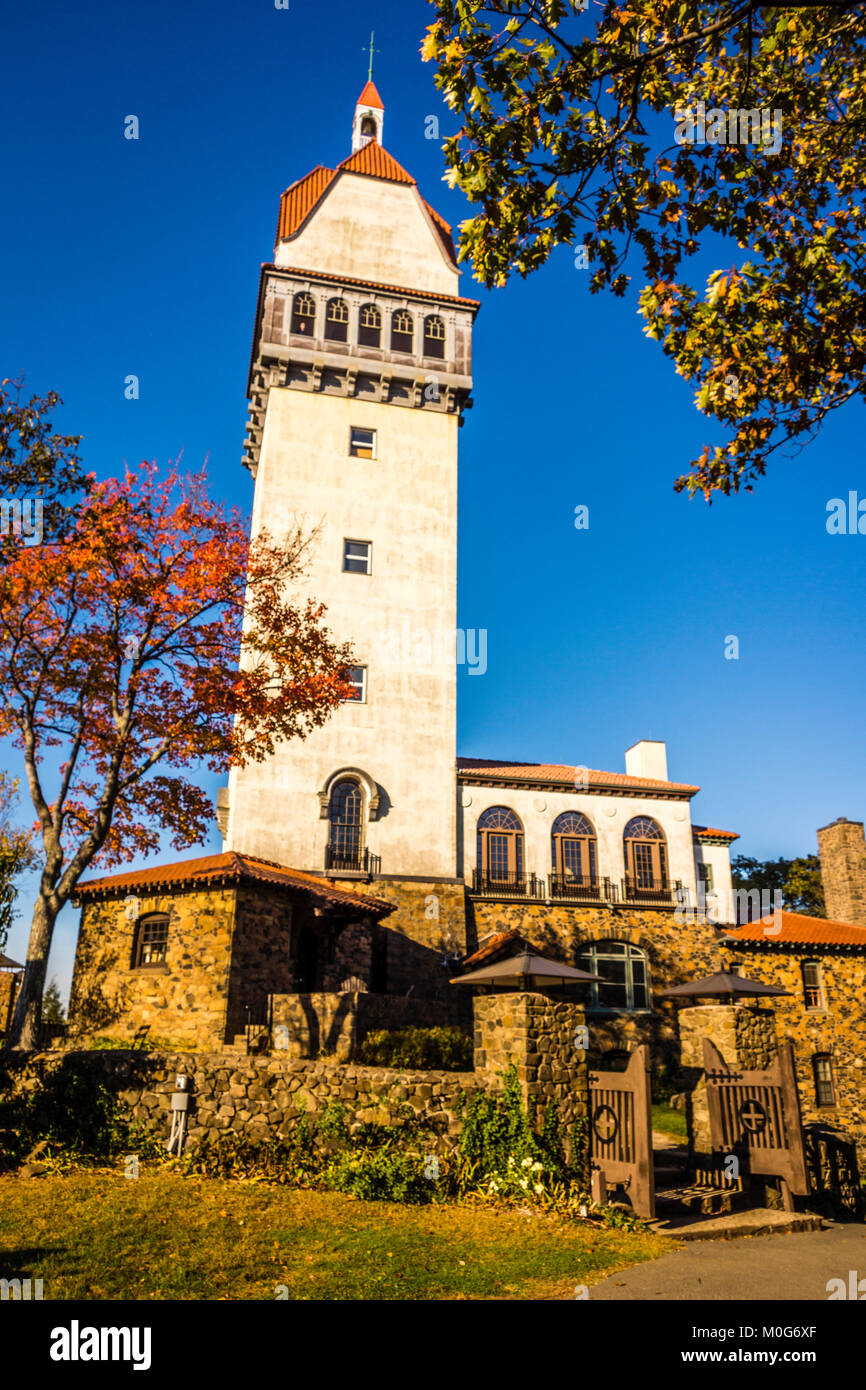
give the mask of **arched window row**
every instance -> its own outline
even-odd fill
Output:
[[[359,308],[357,323],[357,341],[360,346],[378,349],[388,346],[391,351],[412,355],[420,348],[421,356],[444,360],[446,353],[447,330],[444,319],[437,313],[418,318],[407,309],[398,309],[386,314],[375,303],[366,303]],[[350,310],[346,301],[338,296],[323,299],[319,305],[310,292],[299,292],[292,298],[290,328],[291,334],[311,338],[317,335],[317,320],[321,326],[321,335],[326,341],[344,343],[349,341]]]
[[[550,861],[547,869],[550,895],[590,900],[601,897],[612,898],[611,882],[624,873],[622,896],[631,901],[669,900],[672,887],[668,880],[668,858],[665,834],[656,821],[646,816],[633,817],[623,831],[621,862],[605,866],[608,877],[601,879],[597,832],[589,817],[582,813],[570,811],[556,816],[550,829]],[[504,883],[524,874],[524,830],[518,815],[509,806],[495,806],[484,811],[477,821],[477,875],[490,884]],[[526,892],[544,897],[544,884],[533,875],[532,885],[526,884]]]

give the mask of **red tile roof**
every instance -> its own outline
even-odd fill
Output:
[[[357,151],[353,152],[337,166],[338,170],[359,174],[399,183],[414,184],[416,180],[376,141],[372,139]]]
[[[319,165],[309,174],[291,186],[282,194],[278,219],[277,241],[290,238],[297,233],[306,219],[324,197],[333,182],[342,173],[350,173],[417,187],[416,181],[376,140],[370,140],[366,145],[346,158],[333,170]],[[422,197],[422,203],[430,216],[437,234],[451,261],[457,264],[450,226]]]
[[[520,763],[486,759],[457,757],[458,774],[496,782],[556,783],[573,788],[579,772],[589,787],[602,787],[616,789],[645,789],[672,792],[692,796],[700,790],[697,786],[559,764]]]
[[[127,890],[179,886],[185,884],[213,884],[243,881],[257,881],[301,889],[335,904],[356,905],[366,911],[382,914],[394,910],[394,905],[373,896],[335,887],[329,880],[270,861],[234,852],[229,852],[119,873],[79,883],[74,896],[84,900]]]
[[[774,914],[738,927],[725,929],[724,936],[734,941],[757,943],[768,945],[778,944],[812,946],[832,945],[859,946],[866,950],[866,927],[785,911],[781,911],[781,932],[775,933],[772,929],[777,925]]]
[[[709,827],[694,825],[692,827],[693,837],[697,839],[720,839],[732,841],[740,837],[738,832],[731,832]]]
[[[368,80],[356,104],[357,107],[362,105],[372,107],[384,111],[384,104],[372,80]]]
[[[298,230],[308,215],[318,203],[337,176],[335,171],[318,165],[314,170],[291,186],[281,196],[277,236],[278,240],[288,237]]]

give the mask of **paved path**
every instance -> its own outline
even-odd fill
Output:
[[[614,1274],[589,1287],[589,1301],[652,1300],[806,1300],[827,1301],[827,1281],[833,1278],[844,1279],[847,1291],[850,1270],[856,1270],[866,1296],[866,1225],[845,1223],[820,1231],[689,1243],[678,1250],[647,1263]]]

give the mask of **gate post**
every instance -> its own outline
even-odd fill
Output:
[[[540,993],[504,992],[474,997],[474,1070],[492,1088],[501,1088],[501,1075],[509,1066],[514,1065],[525,1106],[534,1101],[542,1111],[551,1100],[556,1102],[567,1155],[571,1159],[569,1137],[573,1126],[588,1114],[588,1066],[586,1046],[584,1006],[568,1001],[556,1000]]]

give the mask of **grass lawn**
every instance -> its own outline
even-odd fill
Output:
[[[287,1285],[289,1299],[372,1300],[573,1298],[575,1286],[661,1254],[672,1247],[651,1233],[601,1229],[548,1216],[454,1204],[421,1207],[365,1202],[340,1194],[302,1191],[253,1183],[201,1179],[145,1169],[136,1181],[103,1171],[25,1179],[12,1175],[0,1176],[0,1277],[43,1278],[45,1300],[86,1299],[275,1299],[278,1285]]]
[[[684,1142],[687,1137],[686,1111],[672,1109],[668,1104],[652,1104],[652,1126],[654,1131],[667,1135],[678,1142]]]

